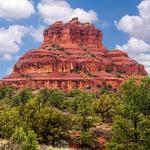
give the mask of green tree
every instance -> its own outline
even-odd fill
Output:
[[[38,109],[39,107],[35,100],[30,100],[30,102],[26,103],[26,104],[23,109],[24,110],[20,110],[23,118],[24,126],[26,126],[31,129],[34,130],[38,137],[38,139],[40,143],[49,144],[53,144],[53,145],[68,136],[71,121],[69,115],[70,114],[65,114],[57,108],[49,106],[44,106],[39,109]]]
[[[20,144],[24,141],[26,136],[26,132],[25,132],[24,128],[20,127],[17,127],[15,130],[15,131],[12,136],[11,139],[13,141],[18,144]]]
[[[13,95],[10,101],[10,104],[13,108],[15,106],[24,105],[29,101],[32,96],[32,92],[31,89],[27,88],[26,88],[22,90]]]
[[[61,108],[63,103],[64,97],[64,93],[59,90],[54,90],[42,89],[39,93],[37,97],[37,101],[38,101],[40,107],[42,107],[46,105],[49,105],[54,107]]]
[[[39,148],[38,147],[37,136],[33,130],[29,130],[26,135],[25,138],[26,139],[22,142],[21,146],[22,150],[38,150]]]
[[[68,135],[69,130],[71,121],[70,122],[70,118],[66,113],[66,115],[61,112],[61,111],[56,108],[50,107],[52,108],[46,107],[45,107],[41,109],[40,110],[37,114],[37,119],[36,125],[37,123],[37,128],[36,132],[38,136],[39,141],[43,143],[49,143],[53,145],[54,145],[61,140],[66,138]]]
[[[104,94],[98,99],[92,102],[94,103],[90,104],[92,105],[92,108],[95,113],[101,117],[103,122],[112,122],[112,117],[114,116],[117,109],[117,107],[118,103],[116,99],[117,99],[116,94],[107,94],[109,93],[105,94],[107,93]]]
[[[64,99],[64,93],[62,91],[58,90],[50,90],[49,95],[49,103],[53,106],[61,109]]]
[[[138,81],[132,78],[123,85],[118,93],[118,96],[120,100],[120,104],[118,106],[118,112],[114,120],[112,132],[113,135],[111,141],[107,144],[108,149],[121,149],[125,150],[136,149],[140,149],[145,150],[150,149],[150,97],[150,78],[146,77],[144,78],[143,78]]]
[[[3,87],[5,88],[0,88],[0,100],[1,100],[7,97],[7,98],[11,98],[14,94],[14,89],[11,87]]]
[[[48,102],[49,98],[49,90],[45,88],[45,89],[40,90],[37,95],[36,98],[36,99],[38,103],[39,109],[42,107],[44,107],[47,102]]]
[[[94,150],[98,148],[98,142],[96,138],[92,133],[88,132],[82,132],[80,136],[77,140],[77,142],[80,146],[81,148],[85,149],[89,149]]]
[[[22,117],[22,126],[26,128],[29,128],[35,131],[36,129],[37,131],[37,119],[38,119],[37,117],[39,113],[40,112],[39,107],[35,100],[33,99],[29,99],[31,100],[24,105],[19,107],[18,110],[19,108],[19,113]]]
[[[92,127],[94,123],[102,121],[101,120],[101,118],[96,115],[91,108],[91,104],[93,100],[94,102],[94,98],[92,94],[87,93],[84,93],[80,94],[77,98],[77,119],[78,123],[81,127],[81,130],[85,132],[91,127]]]
[[[90,105],[95,98],[95,95],[90,93],[82,92],[84,91],[75,90],[71,92],[67,95],[67,97],[64,101],[65,108],[72,113],[77,114],[79,110],[80,110],[85,107],[84,106],[84,105],[89,106],[90,106]]]
[[[96,96],[94,94],[88,93],[81,91],[73,91],[67,95],[69,96],[68,98],[64,100],[64,103],[65,107],[69,113],[73,114],[72,117],[74,124],[73,128],[76,130],[79,130],[86,131],[91,127],[92,127],[94,123],[100,122],[101,120],[100,116],[96,115],[92,109],[91,105],[93,101],[97,100],[96,99]],[[79,94],[76,94],[77,93]]]
[[[11,136],[14,132],[16,127],[18,127],[20,124],[20,116],[18,110],[15,108],[10,109],[8,108],[3,109],[5,110],[0,110],[0,136],[4,138],[10,138]]]
[[[12,140],[20,146],[22,150],[37,150],[38,148],[37,136],[33,130],[29,130],[25,131],[24,128],[20,127],[21,128],[16,128],[16,129],[13,135],[12,136],[11,140]]]

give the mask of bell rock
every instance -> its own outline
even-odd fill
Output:
[[[139,64],[134,60],[130,58],[126,52],[116,49],[110,51],[104,47],[102,42],[103,38],[102,32],[93,25],[89,23],[81,23],[78,18],[74,18],[67,23],[63,23],[62,21],[58,21],[44,30],[43,34],[44,38],[43,42],[39,48],[30,50],[22,56],[14,66],[12,73],[0,80],[0,87],[8,86],[12,86],[17,89],[21,89],[26,87],[30,87],[34,90],[45,88],[52,89],[59,89],[65,91],[69,91],[75,89],[81,89],[95,91],[102,88],[107,88],[112,90],[116,90],[122,82],[132,76],[139,76],[139,77],[147,75],[143,65]]]

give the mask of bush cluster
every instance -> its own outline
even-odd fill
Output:
[[[84,149],[98,149],[100,145],[99,146],[98,138],[93,129],[101,123],[112,124],[112,138],[107,142],[106,149],[123,149],[127,150],[134,149],[140,149],[145,150],[150,149],[150,82],[150,78],[146,77],[137,82],[135,79],[130,79],[122,85],[122,87],[115,93],[110,93],[107,91],[102,90],[98,93],[94,94],[82,91],[76,90],[67,93],[57,90],[53,90],[43,89],[37,92],[33,92],[29,89],[25,89],[17,91],[10,87],[0,88],[0,138],[7,139],[20,145],[22,150],[34,150],[39,149],[39,144],[43,144],[61,147],[68,147],[70,143],[73,143]],[[78,136],[74,136],[78,134]]]

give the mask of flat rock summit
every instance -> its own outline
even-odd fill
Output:
[[[106,88],[116,90],[123,81],[127,79],[131,76],[139,76],[139,77],[147,75],[143,65],[139,64],[134,60],[128,57],[128,55],[126,52],[116,49],[110,51],[104,47],[102,42],[103,36],[102,32],[93,25],[89,23],[83,23],[79,22],[78,18],[74,18],[67,23],[63,23],[62,21],[58,21],[44,30],[44,40],[39,48],[30,50],[22,56],[14,66],[12,73],[0,80],[0,87],[9,86],[13,86],[17,89],[29,87],[35,90],[43,88],[54,89],[60,89],[64,91],[69,91],[75,89],[83,89],[88,90],[95,91],[101,88]]]

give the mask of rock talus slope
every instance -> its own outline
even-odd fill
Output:
[[[120,84],[130,76],[143,76],[147,75],[143,65],[139,64],[134,60],[128,57],[127,53],[120,50],[114,50],[110,51],[103,46],[102,42],[103,36],[101,31],[95,28],[95,26],[88,23],[82,23],[78,21],[78,18],[74,18],[67,23],[59,21],[48,27],[43,33],[44,37],[44,41],[39,48],[30,50],[22,56],[14,66],[13,70],[11,74],[3,78],[0,82],[0,87],[9,85],[14,87],[18,89],[26,87],[29,87],[33,89],[49,88],[50,89],[60,89],[66,91],[74,89],[85,89],[95,91],[101,88],[106,88],[114,90],[117,89]]]

